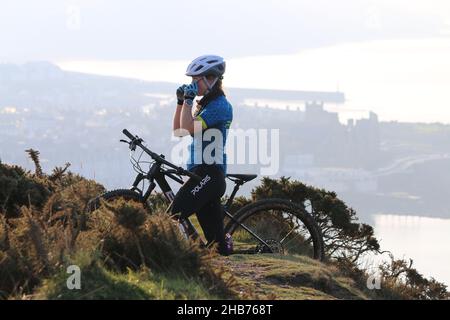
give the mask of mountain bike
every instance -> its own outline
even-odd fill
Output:
[[[225,233],[233,239],[233,253],[257,254],[261,253],[284,254],[302,254],[321,261],[324,257],[324,244],[321,231],[313,216],[308,212],[305,205],[281,198],[271,198],[255,201],[243,206],[234,213],[230,212],[235,196],[242,185],[256,178],[256,174],[227,174],[226,178],[235,183],[231,194],[223,204]],[[100,207],[101,203],[100,199],[111,201],[120,198],[140,202],[148,209],[151,194],[158,184],[168,205],[166,212],[169,214],[175,195],[166,179],[169,178],[177,183],[184,184],[182,176],[200,180],[199,176],[167,161],[162,154],[157,154],[146,147],[144,140],[136,135],[133,135],[125,128],[122,133],[130,140],[119,140],[129,145],[130,153],[130,161],[137,175],[130,189],[118,189],[106,192],[91,200],[86,208],[90,212]],[[191,238],[199,240],[204,246],[212,246],[204,241],[190,219],[184,219],[181,223]],[[145,154],[151,157],[150,161],[141,159]],[[148,164],[148,170],[142,167]],[[145,190],[146,181],[149,187]],[[137,187],[142,183],[142,188]]]

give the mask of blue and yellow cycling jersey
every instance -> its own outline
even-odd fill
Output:
[[[201,122],[202,128],[202,134],[194,134],[192,143],[189,146],[189,158],[187,164],[187,168],[190,172],[195,167],[201,164],[217,164],[223,171],[226,175],[226,159],[225,146],[228,133],[233,117],[232,106],[223,94],[205,105],[195,119]]]

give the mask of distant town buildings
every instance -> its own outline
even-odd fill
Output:
[[[263,128],[279,130],[280,137],[279,150],[280,170],[276,176],[288,176],[314,186],[342,193],[350,201],[359,205],[361,211],[394,210],[408,213],[415,212],[448,212],[448,193],[450,189],[448,167],[450,159],[449,138],[450,126],[388,122],[380,122],[376,114],[370,111],[367,117],[340,122],[338,110],[345,110],[345,95],[339,92],[291,91],[227,88],[227,94],[234,107],[233,129]],[[120,142],[122,129],[127,128],[143,137],[153,151],[169,156],[176,142],[170,138],[175,85],[170,83],[147,82],[138,80],[99,76],[64,71],[48,63],[32,63],[20,66],[0,64],[0,160],[33,169],[33,165],[24,152],[28,147],[41,151],[43,170],[48,171],[67,162],[72,162],[71,170],[90,178],[94,177],[108,188],[126,187],[131,182],[134,173],[129,166],[129,149]],[[259,173],[258,166],[231,165],[229,173]]]
[[[323,101],[305,101],[303,115],[299,117],[299,136],[308,137],[303,142],[302,147],[288,149],[284,156],[283,173],[297,177],[310,184],[338,191],[352,191],[368,193],[377,191],[377,178],[371,174],[370,168],[376,164],[379,153],[380,136],[378,118],[375,113],[370,112],[368,119],[350,119],[345,126],[339,122],[338,113],[325,110]]]

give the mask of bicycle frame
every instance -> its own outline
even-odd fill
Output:
[[[191,177],[198,178],[198,176],[172,164],[164,159],[164,155],[157,155],[144,146],[141,139],[136,136],[132,136],[125,128],[122,132],[132,140],[130,142],[122,140],[124,142],[129,143],[130,149],[134,151],[136,146],[140,147],[155,160],[149,170],[146,174],[139,172],[131,188],[134,191],[138,191],[146,202],[149,198],[151,193],[157,185],[159,186],[169,204],[166,213],[170,212],[175,195],[166,179],[166,176],[183,185],[184,181],[179,176],[182,174],[189,174]],[[228,210],[230,207],[238,190],[243,183],[239,181],[234,181],[235,185],[231,194],[227,201],[223,206],[224,213],[234,222],[239,225],[261,243],[271,250],[269,245],[249,228],[237,221],[234,217]],[[184,221],[181,221],[189,231],[190,235],[195,239],[200,239],[198,232],[188,218]],[[144,194],[137,186],[145,179],[149,181],[149,185]],[[166,165],[171,167],[174,169],[166,169],[161,166]]]
[[[166,170],[162,168],[160,163],[154,163],[147,174],[138,173],[130,190],[138,191],[145,201],[147,202],[153,190],[157,187],[158,185],[169,204],[166,213],[170,212],[175,195],[172,189],[166,179],[166,176],[183,185],[184,181],[182,179],[174,175],[170,170]],[[239,224],[239,222],[235,220],[232,214],[228,210],[229,206],[231,205],[236,194],[239,189],[240,185],[236,183],[232,193],[225,204],[223,204],[224,213],[232,220]],[[146,191],[139,189],[138,186],[144,179],[149,181],[149,185]],[[185,221],[189,224],[188,226],[194,233],[194,237],[198,239],[198,232],[190,221]],[[253,232],[248,229],[247,231],[253,234]],[[259,238],[258,236],[254,234],[255,237]],[[241,225],[242,227],[246,229],[246,227]]]

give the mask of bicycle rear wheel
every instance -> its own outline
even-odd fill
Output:
[[[262,200],[249,204],[238,210],[234,216],[234,221],[230,220],[224,230],[232,235],[233,239],[235,253],[262,253],[285,254],[296,254],[305,255],[318,260],[324,260],[324,244],[322,234],[320,229],[313,217],[301,205],[288,200],[274,198]]]

